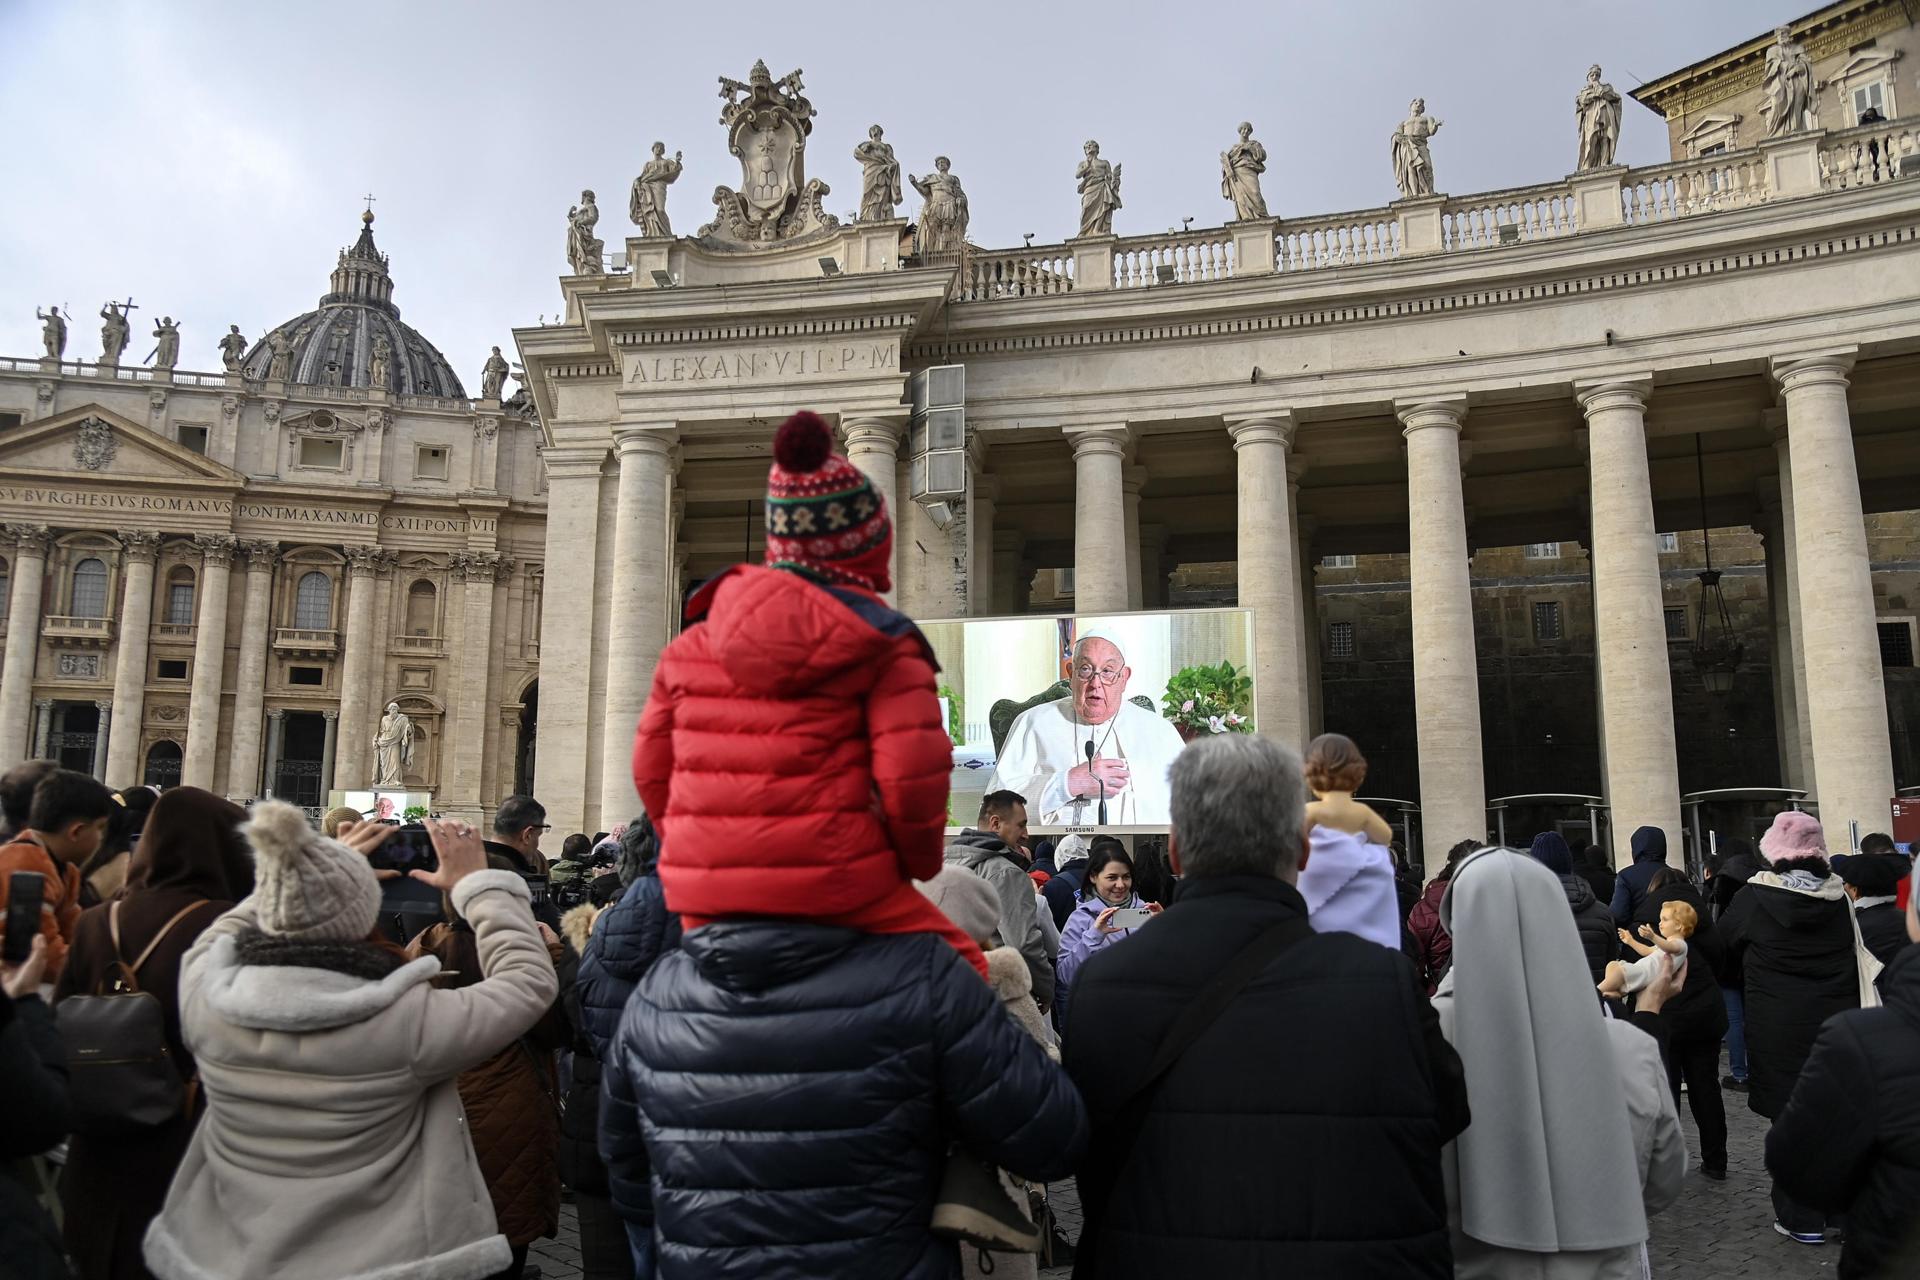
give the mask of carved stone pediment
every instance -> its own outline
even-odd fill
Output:
[[[13,482],[42,478],[67,482],[92,473],[123,480],[152,480],[240,487],[245,481],[238,473],[161,435],[145,426],[96,405],[87,405],[9,431],[0,443],[0,469]]]
[[[323,435],[344,436],[357,435],[369,429],[369,423],[365,418],[343,414],[333,409],[314,409],[282,414],[279,421],[290,431],[303,435]]]

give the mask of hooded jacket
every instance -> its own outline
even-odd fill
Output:
[[[705,586],[688,606],[689,627],[661,652],[632,757],[636,788],[660,832],[665,901],[691,931],[712,920],[743,916],[809,919],[872,932],[935,932],[986,972],[978,947],[910,886],[942,869],[952,747],[937,707],[932,650],[913,623],[858,587],[825,587],[791,572],[737,565]]]
[[[1451,963],[1452,939],[1440,920],[1439,907],[1448,886],[1448,880],[1436,878],[1429,883],[1409,914],[1408,927],[1414,946],[1414,960],[1428,996],[1432,996]]]
[[[1034,904],[1034,887],[1025,863],[997,836],[966,828],[946,846],[945,862],[972,871],[995,889],[1001,904],[998,932],[1002,945],[1013,948],[1025,960],[1031,979],[1031,994],[1040,1005],[1051,1006],[1055,988],[1054,964],[1048,957],[1045,935],[1041,930]]]
[[[398,1280],[478,1280],[508,1267],[512,1254],[497,1228],[454,1079],[521,1037],[553,1003],[559,982],[532,918],[526,881],[508,871],[486,870],[465,876],[451,892],[453,908],[472,924],[485,980],[457,990],[433,989],[440,962],[423,956],[376,979],[319,965],[248,963],[237,944],[258,931],[254,904],[243,901],[206,931],[181,965],[180,1023],[210,1102],[144,1245],[147,1264],[161,1280]],[[369,944],[319,944],[313,951],[359,950]]]
[[[1821,1025],[1832,1015],[1858,1007],[1859,989],[1851,905],[1837,876],[1830,876],[1813,889],[1797,882],[1812,879],[1797,874],[1789,879],[1765,871],[1754,875],[1717,927],[1730,954],[1744,966],[1745,1024],[1749,1066],[1749,1107],[1762,1116],[1777,1117],[1786,1105]]]
[[[1631,838],[1632,864],[1616,873],[1611,912],[1618,927],[1630,928],[1644,900],[1648,884],[1654,875],[1666,861],[1667,845],[1664,829],[1652,826],[1642,826],[1634,831]]]
[[[1558,877],[1577,928],[1583,952],[1596,986],[1603,980],[1607,963],[1618,957],[1620,950],[1613,917],[1607,907],[1600,903],[1588,881],[1575,873],[1571,850],[1557,832],[1543,832],[1536,836],[1530,848],[1530,855]]]
[[[877,1276],[943,1280],[958,1270],[957,1249],[928,1231],[949,1142],[960,1141],[975,1156],[1024,1177],[1056,1180],[1077,1166],[1087,1138],[1086,1114],[1072,1084],[1035,1040],[1005,1014],[1000,999],[942,940],[919,933],[877,936],[803,921],[721,921],[692,931],[648,973],[628,1005],[604,1072],[602,1142],[617,1210],[628,1218],[649,1167],[661,1280],[761,1280]]]
[[[1766,1163],[1774,1178],[1789,1195],[1813,1208],[1845,1215],[1846,1238],[1837,1274],[1843,1279],[1920,1274],[1920,1218],[1913,1210],[1920,1201],[1920,946],[1903,953],[1881,978],[1884,1007],[1841,1013],[1823,1025],[1787,1104],[1766,1137]]]

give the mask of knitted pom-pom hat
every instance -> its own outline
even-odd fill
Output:
[[[299,941],[357,941],[367,938],[377,921],[382,891],[366,857],[334,839],[330,839],[313,830],[301,810],[282,801],[263,801],[253,807],[243,829],[255,853],[256,882],[252,898],[262,933]]]
[[[891,589],[890,566],[893,532],[885,502],[863,473],[834,451],[831,431],[824,419],[802,410],[781,425],[774,439],[774,463],[769,472],[766,512],[766,564],[829,582],[847,584],[880,593]]]
[[[1809,813],[1789,810],[1777,814],[1768,830],[1759,841],[1760,852],[1772,864],[1792,859],[1812,857],[1825,859],[1827,855],[1821,823]]]

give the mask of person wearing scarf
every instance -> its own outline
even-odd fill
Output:
[[[1452,963],[1433,1001],[1443,1030],[1463,1062],[1474,1121],[1443,1154],[1456,1280],[1637,1280],[1646,1275],[1647,1218],[1677,1198],[1685,1170],[1686,1150],[1655,1037],[1632,1024],[1607,1018],[1594,993],[1588,967],[1558,877],[1524,853],[1488,848],[1461,862],[1441,900],[1441,921],[1453,939]]]

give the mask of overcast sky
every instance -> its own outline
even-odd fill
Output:
[[[334,0],[322,5],[0,1],[0,120],[7,121],[9,193],[0,203],[0,355],[38,355],[36,305],[63,302],[74,316],[68,358],[97,359],[100,305],[131,294],[137,304],[129,360],[146,355],[157,315],[181,319],[183,368],[219,369],[216,340],[234,322],[250,338],[314,306],[370,192],[403,317],[447,354],[471,392],[489,346],[558,309],[566,210],[584,186],[597,190],[609,252],[630,233],[627,191],[655,138],[686,155],[668,206],[676,231],[689,235],[712,216],[711,191],[741,178],[718,123],[718,75],[744,79],[757,56],[778,77],[799,66],[817,113],[807,170],[834,188],[826,207],[843,216],[858,204],[859,170],[850,150],[877,121],[912,174],[946,153],[970,198],[973,241],[989,248],[1060,241],[1078,226],[1072,172],[1089,137],[1125,169],[1119,235],[1223,223],[1217,158],[1246,118],[1268,150],[1267,203],[1282,218],[1378,206],[1394,197],[1387,139],[1416,93],[1445,125],[1432,145],[1439,190],[1457,195],[1550,181],[1573,166],[1573,97],[1593,60],[1621,93],[1813,8],[1812,0],[1284,0],[947,4],[470,2]],[[1663,122],[1628,98],[1619,159],[1646,165],[1667,158]]]

